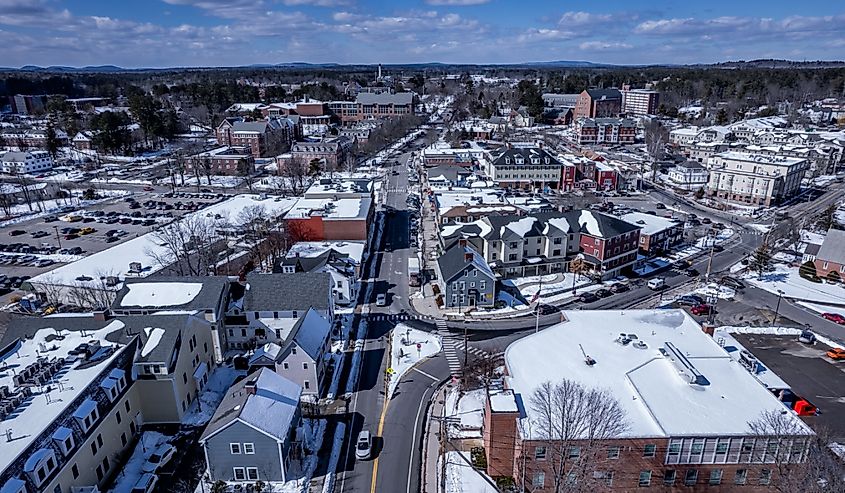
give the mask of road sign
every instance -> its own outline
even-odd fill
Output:
[[[422,344],[418,343],[417,342],[416,347],[418,351],[421,350],[421,345]]]

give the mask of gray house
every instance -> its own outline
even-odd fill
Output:
[[[466,240],[461,239],[450,247],[444,254],[439,257],[437,265],[439,278],[445,295],[444,303],[447,308],[455,308],[492,307],[495,302],[495,275],[480,253],[473,248]]]
[[[267,368],[262,368],[229,389],[209,422],[200,439],[200,443],[203,447],[211,480],[253,482],[258,481],[288,481],[289,477],[290,463],[301,455],[296,437],[296,429],[300,419],[299,401],[302,388]]]

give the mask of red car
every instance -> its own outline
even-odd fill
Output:
[[[155,189],[151,186],[144,186],[143,189],[145,191],[152,191]]]
[[[822,313],[822,317],[828,320],[841,325],[845,325],[845,316],[837,313]]]
[[[696,305],[691,308],[690,310],[692,314],[700,316],[701,315],[705,315],[709,313],[711,308],[710,305],[706,304],[699,304],[701,305]]]

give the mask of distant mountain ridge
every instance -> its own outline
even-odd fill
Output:
[[[570,60],[536,61],[518,63],[478,64],[430,62],[399,64],[382,64],[387,67],[430,68],[468,67],[541,68],[617,68],[654,66],[677,67],[730,68],[771,68],[775,69],[796,68],[828,68],[845,66],[845,61],[795,61],[783,59],[759,59],[746,61],[742,60],[703,64],[611,64],[586,61]],[[317,69],[373,67],[379,64],[349,63],[349,64],[333,63],[284,62],[275,64],[252,64],[240,66],[176,67],[146,68],[128,68],[112,65],[99,65],[78,67],[64,66],[47,66],[27,65],[19,68],[9,67],[0,67],[0,71],[9,72],[70,73],[106,73],[187,70],[263,69]]]

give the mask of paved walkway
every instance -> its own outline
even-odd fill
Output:
[[[439,388],[427,415],[423,449],[421,489],[422,493],[437,493],[441,491],[441,480],[443,476],[438,469],[438,459],[441,453],[441,441],[446,430],[445,421],[445,405],[446,391],[449,386],[448,384]]]

